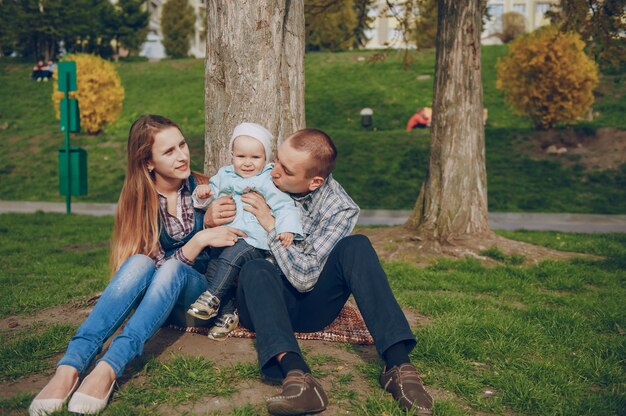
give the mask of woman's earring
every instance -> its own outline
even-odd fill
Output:
[[[154,168],[155,167],[148,167],[148,172],[151,173],[153,172]]]

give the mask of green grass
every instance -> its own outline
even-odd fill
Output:
[[[13,330],[11,337],[2,337],[4,341],[0,347],[0,381],[14,380],[29,375],[39,373],[49,368],[49,359],[65,349],[76,328],[65,324],[60,323],[48,326],[40,325],[31,325],[17,331]]]
[[[528,268],[504,265],[489,268],[472,259],[458,261],[441,260],[423,271],[397,262],[386,266],[392,285],[401,303],[412,307],[431,318],[433,323],[417,330],[418,344],[412,355],[419,367],[427,370],[426,382],[451,391],[475,408],[487,411],[502,412],[509,408],[524,414],[617,414],[625,405],[623,361],[626,344],[623,330],[626,319],[624,304],[626,297],[626,241],[623,235],[574,235],[559,233],[558,247],[564,250],[586,252],[609,256],[602,260],[545,261]],[[554,247],[553,234],[530,232],[505,232],[505,236]],[[488,388],[496,393],[487,398],[482,394]],[[600,241],[609,243],[598,247],[595,243]]]
[[[401,53],[390,52],[386,60],[373,63],[361,60],[376,52],[356,51],[340,53],[310,53],[306,55],[306,124],[327,130],[335,140],[340,154],[335,175],[362,208],[409,209],[413,207],[423,180],[428,160],[429,131],[404,132],[405,122],[417,106],[428,106],[432,99],[434,71],[434,51],[412,52],[413,59],[406,71],[402,68]],[[566,167],[558,160],[535,161],[516,150],[514,143],[532,134],[528,120],[513,113],[505,104],[502,91],[495,90],[495,63],[506,52],[506,47],[492,46],[482,48],[483,65],[484,103],[489,112],[486,136],[489,210],[498,211],[626,213],[626,165],[615,171],[585,172],[581,166]],[[121,119],[98,136],[75,135],[71,142],[88,150],[89,195],[74,199],[80,201],[116,202],[123,181],[125,158],[125,142],[130,124],[139,114],[156,113],[167,115],[180,123],[191,146],[193,169],[202,170],[204,153],[204,62],[200,60],[165,60],[159,63],[131,62],[117,64],[126,92]],[[7,145],[0,157],[0,190],[3,199],[63,201],[58,194],[57,149],[63,142],[63,137],[54,118],[50,99],[52,88],[51,83],[36,83],[29,80],[30,64],[13,62],[7,58],[0,58],[0,94],[11,98],[0,101],[0,139]],[[589,131],[602,127],[626,128],[623,75],[603,75],[595,108],[600,114],[594,121],[580,124],[577,128]],[[359,110],[370,106],[374,111],[374,129],[364,131],[359,125]],[[430,75],[430,79],[418,80],[417,75]]]
[[[225,367],[219,367],[209,360],[202,357],[193,357],[178,355],[173,355],[170,359],[160,362],[153,360],[149,361],[145,366],[142,373],[144,379],[143,383],[130,385],[119,392],[119,406],[130,407],[149,414],[153,413],[158,406],[165,404],[174,408],[182,403],[191,403],[207,396],[223,396],[228,397],[238,390],[234,386],[243,380],[260,377],[258,371],[250,371],[249,366],[242,365]],[[115,414],[117,409],[113,405],[110,410],[111,414]]]
[[[27,409],[33,397],[31,394],[20,393],[16,395],[9,398],[0,399],[0,410],[6,413]]]
[[[112,224],[112,217],[67,216],[59,214],[50,214],[38,213],[27,217],[13,214],[0,214],[0,256],[4,259],[0,271],[0,291],[2,298],[0,305],[0,318],[19,313],[33,313],[45,308],[78,300],[103,289],[108,281],[109,274],[107,266],[108,246]]]
[[[483,250],[479,253],[482,255],[503,263],[511,265],[518,265],[523,264],[525,260],[524,256],[518,255],[507,255],[502,252],[496,245],[488,249]]]
[[[526,231],[500,231],[500,235],[567,251],[592,254],[597,257],[535,263],[505,255],[495,246],[482,253],[497,262],[495,266],[486,266],[474,259],[441,259],[424,269],[401,263],[384,263],[393,290],[401,304],[427,317],[429,322],[413,328],[419,342],[411,356],[429,388],[450,392],[435,404],[435,415],[457,415],[480,412],[527,414],[615,415],[626,408],[626,374],[623,367],[626,356],[626,273],[626,234],[578,234]],[[3,266],[1,285],[3,315],[27,315],[47,307],[78,301],[100,290],[107,280],[106,243],[111,225],[111,218],[40,214],[0,214]],[[150,414],[163,412],[165,408],[185,408],[208,396],[229,397],[240,389],[241,382],[261,380],[256,364],[220,365],[201,357],[178,354],[138,362],[138,372],[120,388],[106,414]],[[376,386],[382,364],[378,361],[363,362],[357,346],[344,346],[355,357],[350,363],[309,346],[304,352],[313,372],[332,388],[331,399],[340,408],[359,414],[403,414],[392,400]],[[68,342],[74,328],[66,324],[49,325],[35,322],[31,325],[0,331],[0,378],[1,382],[18,381],[35,373],[49,373]],[[20,395],[0,400],[0,412],[24,412],[32,395]],[[238,403],[232,414],[249,415],[265,411],[258,403]],[[76,255],[74,250],[88,246],[97,247],[95,256]],[[367,390],[354,384],[357,377],[366,378]],[[81,279],[92,282],[81,286]]]

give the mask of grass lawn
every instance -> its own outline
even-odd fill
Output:
[[[414,203],[424,177],[428,159],[429,131],[404,132],[405,122],[416,107],[429,105],[433,96],[434,51],[414,52],[408,70],[402,70],[400,53],[392,52],[384,62],[368,63],[359,58],[373,54],[370,50],[339,53],[310,53],[306,55],[306,104],[307,124],[327,130],[335,139],[340,155],[335,175],[362,208],[411,209]],[[626,166],[613,170],[586,172],[580,164],[563,164],[560,159],[534,160],[516,150],[514,143],[534,133],[525,119],[512,113],[505,104],[502,92],[495,89],[495,62],[506,52],[506,46],[483,47],[484,104],[490,110],[486,131],[487,163],[490,211],[626,213]],[[192,148],[192,166],[199,171],[203,167],[204,115],[203,60],[166,60],[158,63],[132,62],[117,64],[126,92],[122,117],[98,136],[75,135],[71,142],[88,150],[89,194],[75,201],[115,202],[123,181],[125,158],[125,143],[129,126],[138,115],[148,113],[164,114],[179,122]],[[6,146],[0,157],[0,191],[2,199],[62,201],[58,193],[57,164],[57,148],[64,141],[50,103],[52,84],[29,81],[30,63],[19,63],[0,57],[0,93],[5,99],[0,101],[0,138]],[[588,132],[601,127],[626,128],[623,75],[604,75],[602,79],[602,95],[598,97],[594,108],[601,116],[574,128]],[[370,106],[374,111],[374,129],[364,130],[359,127],[359,110]],[[417,76],[431,76],[420,80]]]
[[[507,237],[559,249],[601,256],[596,258],[578,258],[568,261],[545,261],[535,264],[524,258],[508,258],[494,249],[484,254],[498,260],[497,266],[485,266],[475,259],[439,260],[424,269],[401,263],[384,263],[392,288],[402,306],[421,319],[413,328],[419,343],[410,356],[423,373],[426,386],[438,396],[435,415],[490,414],[519,414],[618,415],[626,408],[626,374],[623,367],[626,356],[626,274],[626,234],[589,235],[546,232],[500,232]],[[103,288],[107,280],[107,244],[112,218],[39,214],[0,214],[0,250],[4,262],[0,274],[0,317],[28,316],[50,307],[72,303],[78,305]],[[176,353],[137,364],[139,376],[124,382],[105,414],[152,414],[191,405],[211,397],[231,398],[239,394],[242,382],[262,387],[258,371],[249,356],[233,364],[224,364],[196,354]],[[353,358],[344,361],[330,354],[316,354],[315,345],[306,352],[313,369],[325,386],[332,386],[331,401],[356,414],[404,414],[376,386],[381,362],[363,359],[358,347],[336,346]],[[27,325],[0,329],[0,381],[4,386],[30,379],[35,374],[50,373],[76,326],[66,322],[40,322],[36,320]],[[33,396],[32,387],[0,399],[0,413],[23,413]],[[230,414],[253,415],[265,412],[263,404],[243,401]],[[332,369],[348,366],[348,372],[338,376]]]

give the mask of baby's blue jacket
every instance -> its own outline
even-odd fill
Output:
[[[210,178],[210,185],[215,199],[222,196],[232,194],[235,202],[237,211],[235,220],[227,225],[245,232],[249,235],[245,240],[248,244],[260,249],[269,250],[267,239],[267,234],[254,215],[244,210],[241,196],[246,190],[255,191],[262,195],[269,206],[276,220],[276,227],[277,234],[288,232],[294,233],[294,239],[303,239],[303,233],[300,209],[289,195],[279,190],[274,184],[270,174],[274,164],[267,164],[259,174],[249,178],[244,178],[237,174],[232,165],[221,167],[217,174]]]

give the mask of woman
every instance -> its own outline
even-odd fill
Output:
[[[208,286],[204,273],[208,260],[205,248],[233,246],[239,237],[247,237],[244,232],[225,226],[202,230],[203,213],[193,209],[190,197],[197,183],[196,175],[191,175],[189,150],[179,127],[172,121],[161,116],[149,115],[140,117],[131,127],[128,140],[128,163],[125,181],[118,203],[112,242],[111,265],[115,274],[91,313],[71,340],[64,356],[59,362],[54,376],[32,402],[29,411],[31,415],[44,415],[61,409],[71,395],[68,411],[86,414],[97,413],[106,407],[117,378],[121,376],[127,363],[142,353],[144,344],[166,320],[173,310],[184,312]],[[80,376],[87,370],[107,339],[117,330],[134,308],[134,312],[128,320],[121,334],[114,339],[108,349],[74,394]]]

